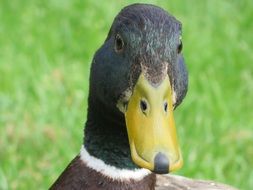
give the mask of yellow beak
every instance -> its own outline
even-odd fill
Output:
[[[133,93],[129,101],[125,115],[127,129],[131,151],[131,156],[135,164],[143,168],[146,168],[157,173],[166,173],[180,169],[183,163],[180,149],[178,145],[173,115],[172,94],[172,90],[168,75],[159,86],[152,86],[142,74],[141,74],[134,88]]]

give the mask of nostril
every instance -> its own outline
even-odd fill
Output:
[[[147,102],[145,100],[141,100],[140,103],[140,107],[142,111],[142,112],[146,112],[147,108]]]
[[[165,174],[169,172],[169,161],[166,155],[163,154],[159,152],[155,157],[154,162],[154,172],[160,174]]]
[[[167,112],[168,107],[168,103],[166,101],[164,104],[164,111]]]

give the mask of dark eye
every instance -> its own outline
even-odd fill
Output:
[[[124,43],[122,38],[118,33],[115,38],[115,51],[117,52],[121,52],[122,51],[124,47]]]
[[[177,48],[178,55],[180,53],[181,53],[183,46],[181,39],[180,42]]]

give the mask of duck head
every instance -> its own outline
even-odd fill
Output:
[[[90,79],[90,90],[97,100],[106,107],[107,112],[113,113],[112,119],[123,118],[127,133],[131,155],[133,162],[140,167],[148,169],[156,173],[166,173],[177,170],[181,167],[183,162],[181,153],[177,138],[173,113],[176,107],[181,103],[187,92],[188,77],[182,53],[181,27],[181,23],[163,9],[152,5],[135,4],[124,8],[116,17],[111,27],[108,35],[103,45],[96,53],[93,60]]]

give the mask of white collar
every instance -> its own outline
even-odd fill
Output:
[[[116,168],[116,167],[106,164],[102,160],[92,156],[93,155],[90,155],[84,147],[83,144],[80,151],[80,158],[87,166],[88,167],[106,176],[115,180],[122,180],[120,181],[127,180],[131,180],[129,179],[137,180],[141,180],[146,176],[151,173],[151,171],[147,169],[142,168],[140,169],[135,169],[133,170]]]

